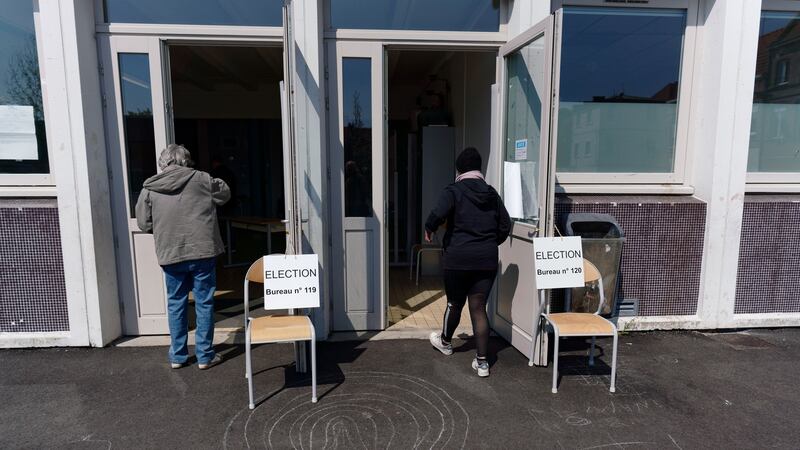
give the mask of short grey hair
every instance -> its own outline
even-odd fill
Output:
[[[177,144],[169,144],[161,153],[158,161],[158,165],[161,170],[163,170],[167,167],[173,165],[177,165],[185,167],[190,167],[194,164],[191,158],[191,154],[184,146]]]

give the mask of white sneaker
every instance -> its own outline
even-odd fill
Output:
[[[429,339],[431,345],[445,355],[452,355],[453,351],[452,344],[444,344],[441,338],[441,334],[437,332],[431,332]]]
[[[214,358],[210,361],[206,363],[202,363],[198,364],[198,368],[201,370],[205,370],[218,364],[222,362],[222,358],[219,354],[215,354]]]
[[[173,369],[179,369],[187,365],[187,363],[185,362],[183,363],[170,363],[170,367]]]
[[[477,358],[475,358],[472,363],[472,367],[477,373],[479,377],[488,377],[490,373],[489,370],[489,366],[488,362],[484,360],[479,363]]]

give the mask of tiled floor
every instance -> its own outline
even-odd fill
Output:
[[[407,268],[398,267],[389,269],[389,309],[388,314],[389,330],[420,329],[440,330],[447,302],[441,277],[437,276],[422,277],[418,287],[413,279],[409,280],[409,273]],[[471,326],[467,307],[462,310],[461,320],[459,328]]]

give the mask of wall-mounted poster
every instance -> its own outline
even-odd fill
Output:
[[[0,105],[0,160],[38,160],[38,149],[34,118],[34,111],[32,106],[9,105]]]

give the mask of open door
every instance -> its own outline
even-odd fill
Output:
[[[98,36],[103,80],[109,174],[111,184],[114,233],[119,281],[119,292],[123,314],[123,333],[127,335],[168,334],[165,285],[162,271],[157,261],[153,236],[140,231],[137,225],[134,208],[145,179],[156,173],[158,152],[166,146],[168,129],[166,117],[162,65],[162,45],[158,37],[138,36]]]
[[[284,199],[285,211],[284,222],[286,230],[286,254],[302,254],[301,233],[302,222],[299,197],[297,154],[296,150],[294,128],[295,115],[294,100],[294,44],[291,2],[284,2],[283,9],[283,80],[280,84],[284,177]]]
[[[329,126],[332,199],[333,285],[333,327],[334,331],[377,330],[385,328],[385,223],[385,166],[383,48],[379,42],[330,42],[328,52],[330,122]]]
[[[554,26],[560,15],[554,15],[543,20],[503,46],[500,52],[497,108],[500,116],[494,141],[493,158],[496,173],[500,174],[503,199],[514,222],[512,235],[500,248],[500,269],[494,304],[490,310],[493,329],[525,355],[530,355],[536,338],[540,308],[534,275],[533,237],[552,236],[555,174],[554,146],[551,137],[555,122],[551,116],[554,87]]]

